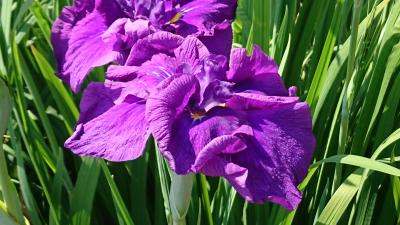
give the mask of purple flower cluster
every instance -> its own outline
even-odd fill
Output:
[[[100,157],[112,161],[123,161],[136,159],[142,155],[149,136],[153,135],[163,156],[167,159],[172,170],[178,174],[201,173],[211,176],[224,176],[247,201],[258,203],[272,201],[292,210],[299,204],[302,195],[296,187],[305,177],[315,144],[311,122],[311,115],[307,104],[299,101],[294,87],[286,89],[278,73],[278,66],[256,46],[252,56],[248,56],[243,48],[231,48],[232,42],[231,24],[236,6],[235,0],[75,0],[74,6],[65,7],[52,29],[52,41],[58,65],[58,74],[75,92],[79,91],[82,82],[92,68],[114,62],[107,70],[105,83],[92,82],[84,91],[80,106],[81,114],[73,134],[64,145],[78,155]]]

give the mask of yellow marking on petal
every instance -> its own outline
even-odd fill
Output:
[[[224,107],[225,108],[226,107],[226,103],[221,103],[217,106]]]
[[[204,114],[203,113],[199,113],[195,112],[197,113],[191,113],[191,118],[195,120],[198,119],[200,119],[204,117]]]
[[[178,21],[182,18],[183,14],[184,13],[178,12],[171,20],[166,23],[168,25],[172,24]]]

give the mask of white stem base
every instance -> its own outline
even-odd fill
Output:
[[[183,175],[178,175],[171,171],[171,186],[170,193],[169,197],[172,214],[173,225],[186,225],[185,217],[187,213],[191,199],[191,195],[193,183],[193,174]]]

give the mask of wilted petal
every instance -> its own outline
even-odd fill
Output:
[[[145,118],[145,104],[141,99],[133,96],[126,97],[123,101],[118,102],[122,88],[115,85],[112,87],[98,83],[93,83],[85,90],[81,105],[81,116],[75,129],[74,134],[66,141],[65,147],[70,149],[78,155],[100,157],[112,161],[123,161],[135,159],[142,155],[149,135]]]
[[[227,74],[227,80],[238,83],[235,88],[236,92],[251,91],[260,91],[268,95],[281,96],[288,96],[288,92],[278,72],[278,67],[273,60],[266,56],[258,46],[254,46],[253,56],[248,56],[245,48],[233,48],[231,54],[230,65],[230,69]]]
[[[113,2],[107,2],[99,0],[94,3],[93,1],[77,1],[75,6],[65,7],[58,18],[53,25],[52,32],[52,42],[58,67],[58,74],[64,81],[70,85],[73,91],[79,91],[80,86],[85,77],[93,67],[104,65],[112,61],[118,57],[118,53],[113,51],[113,47],[115,43],[111,42],[105,43],[102,39],[101,35],[107,30],[108,26],[122,15],[119,7]]]

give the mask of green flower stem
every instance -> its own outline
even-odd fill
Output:
[[[3,197],[7,207],[7,212],[20,224],[24,224],[24,219],[21,208],[19,204],[19,199],[15,187],[11,182],[8,172],[7,165],[3,148],[3,144],[1,142],[0,147],[0,185]],[[0,79],[0,138],[2,139],[8,125],[10,115],[12,107],[11,100],[8,89],[2,79]]]
[[[171,171],[171,182],[170,195],[169,195],[171,211],[172,213],[173,225],[186,225],[185,217],[187,213],[191,199],[191,195],[193,183],[193,174],[183,175],[178,175]]]

